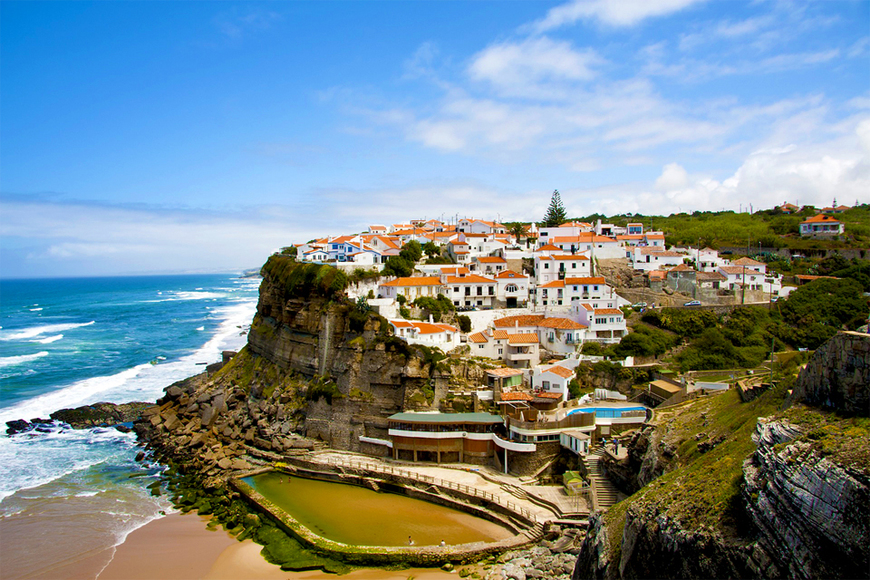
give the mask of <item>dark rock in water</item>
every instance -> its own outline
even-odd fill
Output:
[[[32,424],[26,420],[20,419],[21,420],[6,421],[7,429],[7,434],[12,435],[30,430],[32,428]]]
[[[123,433],[128,433],[132,431],[132,428],[124,424],[119,424],[114,426],[115,429]]]
[[[79,429],[100,426],[110,426],[132,422],[141,417],[143,410],[153,406],[151,403],[137,402],[118,404],[104,402],[72,409],[63,409],[51,414],[51,419],[69,424],[72,428]]]
[[[141,451],[136,455],[135,459],[138,463],[139,462],[143,461],[145,457],[145,453],[142,451]]]

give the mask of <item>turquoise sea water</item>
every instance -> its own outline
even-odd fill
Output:
[[[153,481],[160,467],[137,464],[135,436],[112,429],[73,430],[60,424],[12,436],[5,435],[6,420],[46,418],[55,410],[100,402],[154,401],[170,383],[204,371],[204,365],[219,360],[221,350],[238,350],[246,341],[246,333],[255,310],[259,280],[228,275],[212,275],[0,281],[0,464],[0,531],[4,537],[0,550],[5,576],[34,573],[32,551],[38,551],[41,571],[83,552],[119,543],[130,532],[170,508],[165,500],[151,496],[145,486]],[[51,529],[52,540],[42,547],[35,538],[23,549],[8,539],[21,528]],[[66,525],[78,527],[87,520],[91,545],[56,541]]]

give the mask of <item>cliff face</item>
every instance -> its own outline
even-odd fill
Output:
[[[574,578],[701,577],[766,577],[770,578],[869,577],[870,569],[870,421],[857,403],[869,387],[862,374],[870,363],[870,336],[842,332],[821,349],[802,373],[789,400],[825,404],[824,409],[798,404],[781,411],[785,392],[769,391],[750,403],[741,403],[734,393],[689,402],[657,415],[655,425],[648,426],[634,437],[628,460],[607,467],[634,495],[602,515],[594,516],[575,568]]]

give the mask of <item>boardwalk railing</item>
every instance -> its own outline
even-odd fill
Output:
[[[382,474],[392,475],[409,479],[419,482],[457,491],[461,493],[488,501],[520,515],[535,523],[539,522],[537,516],[529,510],[509,500],[505,500],[492,493],[459,483],[417,473],[392,466],[354,458],[323,457],[314,462],[340,467],[346,467],[366,470]]]

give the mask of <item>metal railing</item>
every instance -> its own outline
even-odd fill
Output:
[[[341,458],[328,457],[320,458],[312,463],[324,463],[335,466],[362,469],[383,474],[392,475],[409,479],[419,482],[457,491],[461,493],[485,500],[521,515],[534,523],[538,522],[537,516],[529,510],[509,500],[504,499],[492,493],[480,490],[474,487],[402,469],[389,465],[353,458]]]

